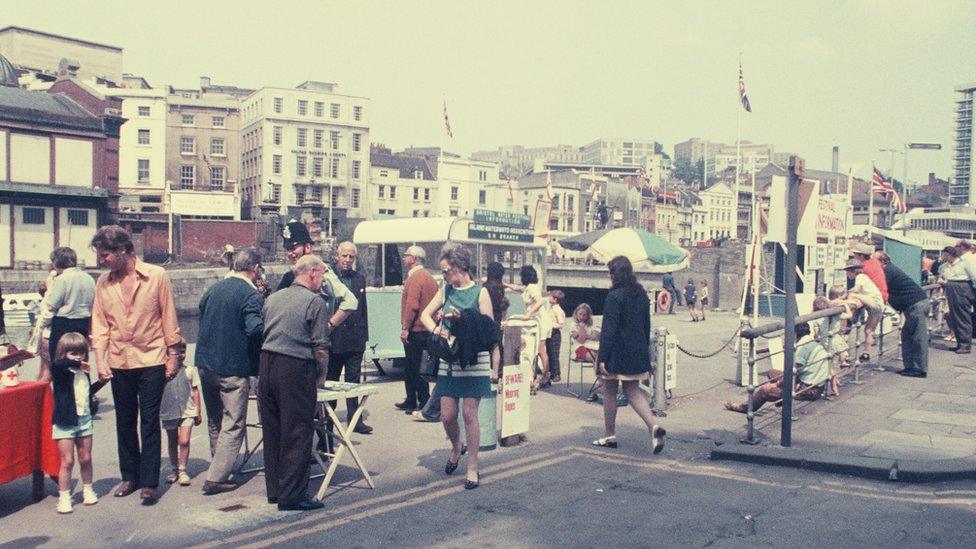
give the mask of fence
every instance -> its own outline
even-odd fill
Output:
[[[841,322],[841,328],[833,333],[819,334],[821,338],[827,337],[830,342],[836,335],[845,338],[847,344],[845,350],[834,350],[833,345],[827,345],[828,360],[839,365],[841,356],[847,353],[849,361],[840,368],[835,368],[824,384],[829,384],[834,376],[840,379],[849,378],[851,384],[861,384],[861,371],[868,366],[871,359],[865,331],[867,319],[862,315],[855,315],[845,328]],[[772,361],[773,357],[784,354],[785,350],[759,352],[756,340],[763,339],[768,340],[775,339],[775,334],[785,329],[785,321],[780,320],[756,327],[743,327],[740,331],[740,354],[744,349],[748,370],[747,432],[743,443],[756,444],[755,423],[756,413],[753,403],[756,390],[757,364],[763,361]],[[900,315],[885,308],[878,326],[876,340],[878,349],[874,369],[884,371],[881,365],[886,355],[900,346],[898,340],[892,341],[892,336],[901,328]],[[941,286],[934,284],[923,287],[932,305],[927,326],[930,336],[945,333],[942,303],[945,299],[940,290]],[[807,323],[826,318],[829,325],[847,310],[842,307],[834,307],[795,317],[794,324]],[[783,419],[784,423],[799,419],[791,414]],[[827,391],[820,390],[819,395],[826,395]],[[784,369],[793,365],[784,364]]]

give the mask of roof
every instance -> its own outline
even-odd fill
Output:
[[[547,241],[535,236],[532,242],[508,242],[469,237],[468,229],[472,222],[472,218],[462,217],[433,217],[429,218],[402,218],[362,221],[355,227],[352,241],[357,244],[416,243],[436,242],[441,243],[451,241],[465,243],[476,243],[502,245],[516,247],[547,248]]]
[[[62,35],[54,34],[16,26],[8,26],[0,29],[0,34],[8,32],[17,32],[36,35],[50,38],[54,38],[85,45],[122,52],[124,50],[120,47],[79,39]]]
[[[8,87],[0,87],[0,119],[37,126],[58,127],[103,132],[102,120],[87,111],[64,94],[52,94],[40,91],[32,91]]]
[[[19,75],[10,62],[0,54],[0,86],[5,87],[19,87]]]
[[[432,181],[435,179],[428,163],[424,158],[415,156],[407,156],[378,153],[374,153],[370,155],[370,162],[372,167],[390,168],[399,170],[399,177],[406,179],[414,179],[415,172],[419,171],[423,172],[422,179]]]

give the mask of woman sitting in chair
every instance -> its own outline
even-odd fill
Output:
[[[822,346],[811,334],[809,324],[801,323],[795,326],[797,341],[794,359],[796,377],[795,398],[801,400],[816,400],[821,397],[823,389],[822,385],[830,376],[829,356]],[[782,399],[782,376],[780,375],[756,389],[752,398],[752,408],[754,412],[768,402],[773,402]],[[727,401],[724,406],[726,410],[742,413],[748,413],[748,402],[735,403]]]

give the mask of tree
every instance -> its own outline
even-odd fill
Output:
[[[701,160],[693,164],[686,159],[680,159],[675,162],[675,166],[672,172],[672,177],[681,180],[688,184],[701,181],[705,161]]]

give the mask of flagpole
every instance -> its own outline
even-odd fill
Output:
[[[743,109],[740,98],[739,105],[737,105],[737,125],[736,148],[736,160],[734,190],[734,198],[735,216],[734,220],[736,233],[735,237],[737,240],[739,201],[739,180],[741,161],[741,114]],[[742,55],[740,51],[739,58],[740,76],[741,78],[741,59]]]
[[[872,181],[869,185],[869,216],[868,225],[872,227],[874,226],[874,210],[873,206],[874,198],[874,182],[873,184],[874,171],[876,170],[874,162],[872,160]]]

